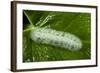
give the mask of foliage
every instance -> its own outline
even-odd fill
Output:
[[[90,48],[91,44],[91,36],[90,38],[91,34],[90,30],[91,24],[90,26],[91,22],[91,15],[88,13],[83,13],[67,12],[61,12],[45,11],[39,11],[27,10],[23,10],[23,62],[27,62],[40,61],[50,61],[67,60],[77,60],[84,59],[88,59],[92,58],[89,56],[91,56],[90,52],[91,46]],[[38,44],[31,40],[30,35],[30,31],[33,30],[31,29],[36,27],[42,27],[54,29],[60,31],[68,32],[73,34],[77,36],[82,40],[83,46],[81,50],[77,51],[70,51],[66,49],[62,48],[55,47],[48,45],[42,44]]]

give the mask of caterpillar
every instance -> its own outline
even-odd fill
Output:
[[[80,50],[82,47],[82,41],[76,36],[70,33],[66,32],[58,31],[53,29],[47,28],[49,29],[40,27],[36,27],[32,30],[31,30],[30,34],[30,38],[35,42],[38,43],[45,44],[53,46],[67,49],[72,51],[76,50]]]

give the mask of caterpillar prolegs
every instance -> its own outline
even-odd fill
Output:
[[[31,29],[30,35],[31,39],[35,42],[38,43],[45,44],[57,47],[68,49],[73,51],[76,50],[80,50],[82,47],[82,41],[76,36],[70,33],[66,32],[59,31],[55,30],[48,28],[50,29],[45,28],[35,27],[32,31]]]

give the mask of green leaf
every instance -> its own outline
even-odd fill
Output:
[[[50,61],[67,60],[75,60],[86,59],[90,59],[91,57],[91,39],[90,35],[91,37],[91,31],[90,33],[91,27],[91,14],[89,13],[82,13],[66,12],[61,12],[45,11],[40,11],[28,10],[24,10],[23,15],[24,15],[23,19],[24,20],[26,16],[27,19],[25,20],[29,22],[27,24],[23,21],[23,25],[27,25],[27,27],[25,26],[23,26],[24,30],[23,28],[23,62],[27,62],[42,61]],[[67,32],[71,33],[79,37],[82,41],[83,46],[81,50],[77,51],[70,51],[66,49],[62,48],[60,48],[48,45],[42,44],[38,44],[31,40],[30,35],[30,31],[34,29],[32,28],[35,28],[36,27],[50,28],[52,29],[60,31]]]

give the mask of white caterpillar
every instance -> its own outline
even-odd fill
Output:
[[[51,45],[57,47],[59,47],[71,50],[73,51],[74,50],[78,50],[82,48],[82,43],[80,39],[74,35],[66,32],[57,31],[49,28],[50,29],[44,28],[36,27],[30,32],[30,36],[33,41],[37,43],[39,43]]]

